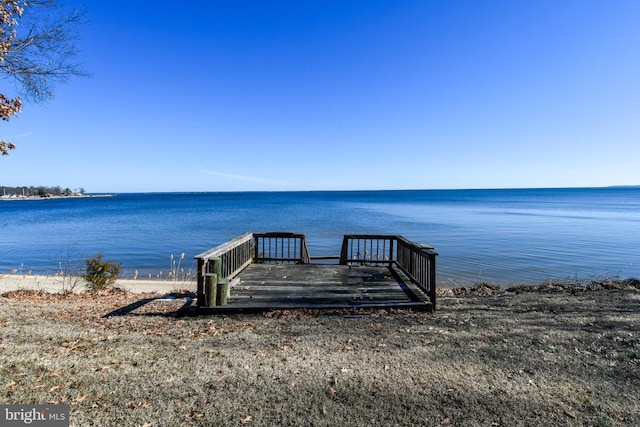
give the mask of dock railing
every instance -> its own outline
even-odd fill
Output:
[[[233,239],[218,246],[195,256],[197,263],[197,306],[205,306],[205,276],[214,272],[216,262],[219,258],[220,277],[216,280],[224,279],[231,280],[253,261],[253,233],[245,233],[237,238]]]
[[[310,259],[304,234],[287,232],[251,233],[249,232],[207,251],[195,256],[197,263],[197,306],[205,306],[205,279],[207,275],[214,273],[218,274],[217,281],[224,280],[230,281],[252,262],[261,263],[296,264],[310,264]]]
[[[396,264],[429,296],[432,304],[432,310],[435,311],[436,307],[436,258],[437,254],[433,247],[409,241],[401,236],[396,236],[397,250]]]
[[[396,240],[395,236],[379,235],[345,235],[343,241],[340,257],[340,264],[345,265],[366,265],[385,264],[392,265],[396,251]]]
[[[306,242],[305,234],[285,232],[271,232],[267,233],[253,233],[254,239],[255,253],[253,258],[256,263],[281,263],[310,264],[310,259]]]
[[[217,280],[230,281],[251,263],[307,264],[316,259],[309,256],[305,235],[300,233],[280,232],[270,232],[268,233],[246,233],[241,236],[195,256],[197,263],[197,306],[205,306],[205,278],[213,273],[217,275]],[[374,235],[353,234],[344,236],[339,262],[343,265],[379,265],[396,266],[430,298],[433,311],[436,305],[436,253],[432,247],[412,242],[401,236],[393,235]],[[317,259],[335,259],[337,257],[321,257]]]
[[[340,265],[396,265],[419,287],[428,295],[435,311],[436,299],[436,253],[433,247],[412,242],[401,236],[393,235],[344,235],[340,258]]]

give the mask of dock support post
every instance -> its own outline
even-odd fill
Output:
[[[222,272],[222,257],[216,257],[211,260],[212,266],[212,271],[211,275],[214,276],[216,280],[211,285],[211,289],[207,294],[207,304],[209,307],[225,305],[227,304],[227,294],[229,290],[229,280],[223,279]]]
[[[205,302],[205,273],[206,265],[204,260],[198,257],[197,262],[197,306],[199,307],[204,306]]]
[[[216,304],[219,306],[223,306],[227,305],[229,294],[230,289],[229,288],[229,283],[228,279],[223,279],[218,281],[217,285],[217,289]]]
[[[218,276],[214,273],[208,273],[205,277],[205,307],[214,307],[216,304],[217,294],[218,280]]]

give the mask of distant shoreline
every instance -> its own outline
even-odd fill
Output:
[[[83,195],[59,196],[36,196],[8,195],[0,196],[0,201],[25,201],[41,200],[64,199],[71,199],[92,198],[96,198],[113,197],[113,194],[96,194],[88,195]]]

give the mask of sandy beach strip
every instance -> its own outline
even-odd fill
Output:
[[[87,282],[83,279],[79,277],[6,274],[0,274],[0,294],[11,291],[20,290],[26,290],[41,291],[49,293],[62,293],[66,291],[70,291],[79,293],[87,291]],[[181,281],[159,280],[147,280],[117,279],[116,286],[133,293],[169,293],[176,290],[186,290],[195,291],[197,286],[195,280],[187,282]]]

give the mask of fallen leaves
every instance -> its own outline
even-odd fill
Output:
[[[134,410],[145,409],[151,407],[151,403],[149,402],[136,402],[138,403],[131,401],[127,406],[128,408]]]
[[[76,402],[74,403],[81,403],[85,401],[88,397],[90,395],[86,394],[81,396],[79,392],[78,394],[74,401]]]
[[[81,342],[79,340],[73,341],[71,341],[67,340],[60,345],[65,348],[70,352],[77,351],[79,342]]]
[[[134,294],[120,288],[115,287],[103,291],[91,293],[75,293],[71,292],[63,293],[51,293],[40,290],[29,290],[25,289],[21,290],[8,291],[0,294],[0,297],[10,299],[37,302],[45,302],[72,301],[81,302],[104,299],[108,297],[111,301],[116,300],[120,301],[129,298],[135,298],[143,294]]]
[[[58,377],[62,376],[63,372],[59,370],[55,370],[53,371],[46,376],[50,378],[56,377]]]
[[[74,313],[68,321],[59,322],[58,305],[23,303],[26,313],[20,314],[21,304],[0,300],[0,318],[10,318],[11,324],[0,322],[3,334],[0,344],[0,396],[9,402],[26,397],[33,401],[58,402],[65,397],[84,422],[95,414],[122,419],[124,425],[212,425],[221,420],[234,425],[268,424],[280,409],[287,411],[281,418],[285,424],[306,414],[318,424],[336,424],[346,405],[364,397],[375,420],[408,415],[405,407],[387,406],[387,390],[411,394],[429,392],[432,384],[440,387],[424,408],[432,408],[459,400],[467,406],[456,416],[451,415],[450,424],[462,424],[487,411],[485,407],[465,399],[465,385],[477,381],[482,390],[491,390],[491,402],[519,402],[520,392],[545,405],[495,407],[496,413],[512,410],[527,422],[544,411],[561,423],[597,424],[590,407],[611,404],[618,413],[610,414],[602,411],[596,415],[611,424],[636,421],[632,399],[599,392],[601,374],[611,360],[627,370],[636,359],[616,357],[638,349],[637,309],[618,313],[624,323],[597,316],[579,306],[566,305],[568,314],[558,321],[539,309],[559,305],[555,295],[540,300],[508,295],[500,299],[458,300],[434,316],[394,313],[398,320],[384,320],[381,313],[355,320],[333,315],[309,320],[289,315],[290,322],[253,315],[227,317],[178,319],[159,316],[124,315],[104,318],[74,311],[73,306],[65,300],[58,304]],[[584,372],[586,382],[595,384],[586,409],[566,385],[574,372]],[[91,301],[91,312],[105,314],[114,308],[109,301]],[[441,423],[445,414],[416,406],[414,419],[426,414]],[[603,296],[592,306],[610,314],[613,303]],[[617,304],[617,308],[637,307],[637,300],[621,294],[632,306]],[[576,329],[539,327],[548,325],[573,325]],[[437,361],[426,370],[419,361]],[[544,350],[544,361],[537,356],[536,350]],[[255,332],[242,332],[254,323]],[[52,348],[59,352],[53,357],[46,352]],[[588,307],[582,299],[570,302]],[[196,331],[201,339],[193,340],[191,334]],[[168,419],[160,422],[156,411]],[[570,367],[566,375],[559,366]],[[241,391],[253,386],[251,394]],[[581,359],[590,350],[589,360]],[[239,395],[243,406],[238,410]],[[547,374],[548,364],[554,369]]]
[[[187,415],[188,418],[198,419],[202,419],[204,417],[204,413],[199,412],[195,410],[191,410]]]
[[[48,393],[52,393],[57,391],[63,388],[65,386],[62,384],[57,384],[59,385],[52,386],[48,391]]]

